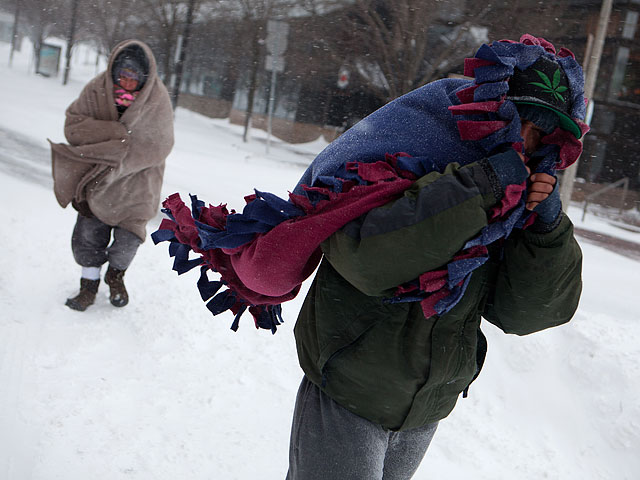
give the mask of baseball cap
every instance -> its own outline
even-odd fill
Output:
[[[516,69],[509,81],[509,88],[506,98],[519,105],[532,105],[553,111],[558,117],[560,128],[570,132],[578,139],[583,135],[579,124],[570,116],[572,101],[568,78],[561,66],[558,62],[546,56],[542,56],[526,70]]]

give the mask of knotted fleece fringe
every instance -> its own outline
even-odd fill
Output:
[[[290,194],[289,203],[271,194],[257,191],[249,197],[242,213],[228,212],[225,205],[205,207],[204,203],[192,195],[192,209],[187,208],[177,193],[165,199],[163,212],[169,216],[152,235],[153,242],[170,241],[170,256],[175,257],[173,269],[180,274],[202,264],[198,286],[203,300],[214,315],[230,309],[236,316],[232,328],[237,329],[239,317],[248,306],[257,327],[270,329],[273,333],[281,322],[280,304],[295,297],[302,283],[316,268],[321,258],[320,244],[341,227],[375,207],[383,205],[396,198],[413,183],[415,177],[408,172],[397,171],[391,166],[396,157],[388,155],[385,161],[347,165],[347,170],[357,175],[359,183],[345,179],[338,194],[329,188],[307,187],[305,196]],[[221,282],[209,281],[206,275],[208,269],[220,273]],[[189,260],[190,251],[197,253],[201,257]],[[217,293],[224,284],[229,290]]]
[[[229,309],[235,316],[231,329],[237,330],[240,316],[248,309],[253,316],[256,327],[275,331],[282,321],[280,304],[297,296],[303,281],[313,273],[322,256],[320,244],[343,226],[374,208],[398,198],[419,177],[435,170],[442,171],[446,165],[437,165],[426,157],[412,157],[403,153],[387,154],[381,153],[382,158],[368,162],[348,162],[330,176],[324,175],[312,185],[299,185],[287,201],[272,194],[258,191],[247,197],[243,213],[229,212],[225,205],[207,206],[195,196],[191,196],[191,209],[185,205],[177,193],[165,199],[163,212],[169,216],[152,235],[154,243],[170,241],[169,253],[174,259],[173,269],[181,274],[197,266],[202,267],[198,287],[202,298],[214,316]],[[516,67],[524,70],[542,55],[555,55],[555,48],[543,39],[525,35],[519,43],[504,41],[482,46],[474,58],[465,61],[465,74],[476,79],[455,93],[461,104],[448,107],[452,115],[462,117],[457,123],[460,140],[478,142],[488,154],[503,144],[523,152],[520,131],[520,121],[515,104],[505,98],[509,78]],[[425,317],[444,314],[453,308],[463,296],[473,271],[488,260],[487,245],[508,237],[514,228],[525,228],[534,221],[535,215],[525,210],[526,186],[509,185],[500,203],[490,211],[488,225],[464,246],[443,269],[424,273],[413,281],[397,287],[395,296],[386,300],[391,303],[420,301]],[[543,148],[537,154],[543,157],[535,171],[552,174],[574,163],[582,151],[582,143],[569,133],[557,128],[553,133],[542,138]],[[562,49],[556,57],[567,73],[574,101],[573,117],[584,118],[582,72],[570,51]],[[208,280],[208,269],[220,274],[220,281]],[[589,128],[580,122],[584,134]],[[190,251],[200,256],[190,259]]]

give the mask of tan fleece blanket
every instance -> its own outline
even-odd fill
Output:
[[[152,52],[145,43],[134,40],[128,40],[118,45],[111,54],[107,71],[99,75],[87,84],[79,96],[66,110],[65,136],[69,144],[51,142],[54,191],[60,206],[65,207],[74,199],[78,202],[86,201],[94,215],[106,224],[127,229],[144,240],[146,236],[145,225],[158,211],[166,157],[173,147],[173,114],[168,92],[156,73],[156,64]],[[112,65],[118,53],[131,44],[136,44],[143,48],[149,62],[149,74],[135,101],[119,118],[113,96]]]

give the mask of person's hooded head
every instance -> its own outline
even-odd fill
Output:
[[[149,62],[143,49],[139,45],[133,44],[124,48],[117,56],[114,60],[111,71],[113,83],[129,91],[141,90],[145,84],[149,73]]]

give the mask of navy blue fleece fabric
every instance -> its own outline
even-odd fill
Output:
[[[501,188],[504,191],[508,185],[523,183],[528,177],[528,173],[524,164],[524,163],[515,150],[509,149],[508,151],[496,154],[488,158],[489,163],[495,172],[500,182]]]
[[[562,206],[558,186],[558,182],[556,182],[554,189],[550,195],[543,201],[536,206],[533,211],[537,213],[539,220],[546,224],[552,224],[557,218],[560,213]]]

